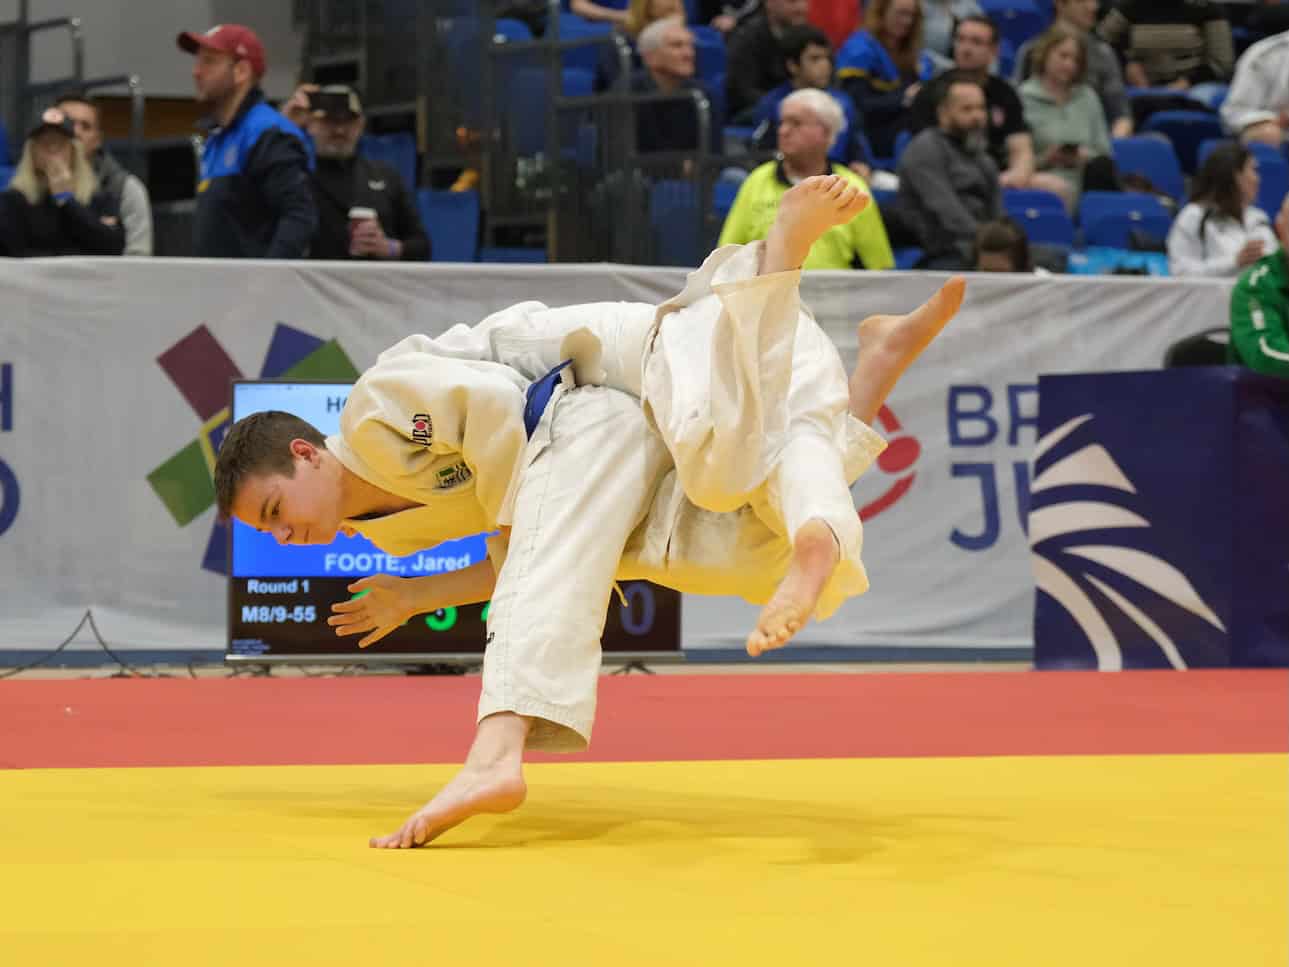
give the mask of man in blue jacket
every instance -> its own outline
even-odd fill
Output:
[[[208,131],[203,151],[194,230],[194,255],[204,257],[292,259],[306,257],[317,226],[317,215],[309,177],[314,157],[301,130],[266,103],[258,84],[267,67],[263,47],[255,33],[244,25],[218,25],[201,34],[186,32],[178,35],[178,47],[196,56],[192,73],[198,100],[209,108]]]

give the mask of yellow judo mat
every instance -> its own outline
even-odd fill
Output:
[[[372,851],[367,837],[393,830],[455,771],[451,766],[312,766],[0,770],[0,964],[7,965],[555,965],[938,965],[1269,967],[1289,962],[1286,921],[1289,910],[1289,758],[1267,755],[1078,756],[537,764],[529,767],[530,800],[517,814],[471,820],[422,851]]]

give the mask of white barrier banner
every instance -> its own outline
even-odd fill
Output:
[[[223,649],[226,582],[208,566],[214,514],[209,470],[226,415],[229,377],[273,375],[332,378],[363,370],[382,349],[412,332],[435,333],[528,298],[554,305],[603,300],[661,301],[682,287],[684,271],[623,266],[367,265],[176,260],[76,260],[0,261],[0,651],[45,650],[64,640],[88,608],[113,648],[177,651]],[[1033,586],[1024,527],[1030,451],[1035,441],[1038,373],[1157,368],[1170,342],[1226,320],[1229,282],[1126,278],[982,276],[970,278],[964,310],[898,385],[878,423],[892,446],[854,491],[867,520],[864,552],[873,588],[826,623],[808,627],[801,640],[819,645],[992,647],[1029,648]],[[857,321],[867,314],[905,311],[929,296],[945,277],[936,273],[825,273],[807,276],[804,297],[850,367],[855,357]],[[736,600],[685,598],[682,644],[686,647],[740,647],[755,609]]]

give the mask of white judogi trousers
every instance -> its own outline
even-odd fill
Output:
[[[829,616],[844,599],[868,589],[861,558],[862,528],[848,487],[884,448],[882,438],[848,414],[848,378],[832,343],[799,303],[799,271],[758,277],[759,245],[723,247],[690,276],[683,293],[648,313],[622,311],[606,326],[586,317],[587,305],[535,313],[537,327],[588,324],[603,345],[607,386],[556,392],[530,442],[514,502],[513,529],[491,604],[478,718],[506,710],[537,719],[528,746],[549,751],[580,751],[590,742],[601,656],[600,641],[614,578],[646,578],[689,593],[737,594],[763,602],[785,572],[795,532],[812,517],[824,520],[838,538],[842,560],[820,599],[815,617]]]

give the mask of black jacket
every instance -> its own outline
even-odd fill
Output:
[[[318,214],[318,227],[309,256],[316,259],[349,259],[348,211],[353,207],[367,207],[376,211],[385,235],[403,243],[402,259],[406,261],[424,261],[430,257],[430,242],[422,225],[412,194],[393,167],[375,160],[357,156],[345,161],[319,159],[312,177],[312,186]]]
[[[194,256],[203,257],[303,259],[317,227],[317,215],[309,175],[314,159],[303,132],[266,103],[257,88],[247,95],[229,126],[211,128],[204,147],[194,226]]]
[[[119,220],[118,208],[110,196],[101,191],[94,195],[86,207],[72,198],[59,205],[48,195],[37,205],[30,205],[25,197],[14,188],[0,193],[0,255],[23,257],[78,255],[120,256],[125,248],[125,231]]]

